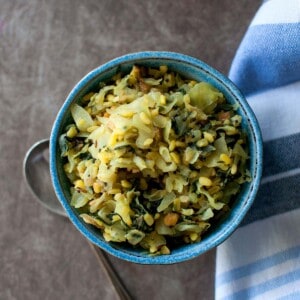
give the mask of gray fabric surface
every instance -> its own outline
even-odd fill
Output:
[[[104,274],[98,266],[85,240],[68,221],[47,211],[36,202],[28,190],[22,176],[22,161],[27,150],[35,141],[49,136],[56,113],[74,84],[89,71],[104,62],[122,54],[143,50],[167,50],[180,52],[197,57],[223,72],[227,73],[235,51],[260,2],[243,0],[163,1],[79,1],[0,0],[0,116],[1,120],[0,165],[1,178],[0,183],[1,198],[0,219],[0,299],[103,299],[108,300],[117,298]],[[213,299],[215,251],[211,251],[191,261],[171,266],[147,266],[137,265],[111,258],[121,277],[135,299]]]

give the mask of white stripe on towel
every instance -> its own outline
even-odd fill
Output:
[[[274,89],[263,92],[259,94],[252,95],[247,98],[249,104],[253,110],[257,118],[260,125],[264,141],[267,141],[290,135],[300,132],[300,115],[299,100],[300,80],[298,82]]]
[[[249,265],[244,269],[241,268],[241,272],[234,273],[235,277],[243,276],[238,279],[236,278],[231,281],[226,282],[226,280],[230,280],[230,277],[223,277],[223,285],[220,286],[218,292],[223,297],[221,298],[226,298],[230,295],[240,295],[242,290],[245,295],[249,290],[256,291],[257,295],[268,291],[269,288],[274,286],[274,282],[278,284],[279,278],[287,278],[290,272],[294,271],[294,267],[298,265],[300,269],[300,246],[282,252],[277,254],[277,259],[273,262],[274,266],[271,262],[271,259],[274,259],[274,256],[269,259],[267,258],[260,263],[255,264],[255,263]],[[289,252],[293,252],[294,255],[289,256]],[[228,288],[228,284],[230,285],[230,289]]]
[[[270,0],[262,5],[262,6],[257,13],[251,25],[252,26],[256,25],[271,24],[294,23],[300,22],[300,0]],[[284,6],[283,4],[284,1]],[[294,9],[297,8],[299,9]]]

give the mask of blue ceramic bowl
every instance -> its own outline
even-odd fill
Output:
[[[262,171],[262,141],[260,129],[254,114],[241,93],[229,79],[211,67],[199,60],[182,54],[167,52],[142,52],[125,55],[108,62],[93,70],[77,83],[67,98],[60,110],[54,123],[50,139],[50,170],[54,188],[57,195],[68,216],[77,229],[89,240],[112,255],[124,260],[144,264],[169,264],[181,262],[194,258],[207,251],[217,246],[230,236],[239,225],[253,202],[258,189]],[[74,208],[70,206],[70,184],[63,171],[63,164],[58,143],[59,137],[63,132],[66,125],[71,122],[70,106],[75,102],[80,102],[82,96],[97,89],[99,82],[107,80],[120,71],[127,72],[135,64],[156,67],[166,65],[172,70],[187,78],[208,82],[221,91],[230,103],[239,105],[239,113],[243,118],[242,128],[248,133],[250,150],[250,159],[249,166],[253,179],[250,183],[244,184],[232,208],[224,220],[214,226],[203,238],[202,242],[182,246],[173,250],[170,255],[151,256],[143,251],[139,251],[125,244],[113,243],[107,243],[103,238],[101,232],[92,226],[84,223]]]

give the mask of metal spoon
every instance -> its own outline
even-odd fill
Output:
[[[44,139],[34,144],[26,153],[23,163],[23,175],[32,193],[39,202],[46,208],[56,214],[66,217],[65,212],[57,198],[51,184],[51,181],[49,169],[49,139]],[[96,257],[98,262],[116,290],[116,292],[121,300],[127,300],[132,299],[131,297],[118,276],[104,251],[92,243],[88,241],[89,245]]]

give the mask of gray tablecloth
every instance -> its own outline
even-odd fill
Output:
[[[36,202],[28,190],[22,176],[22,163],[24,155],[32,143],[49,135],[55,116],[68,93],[76,82],[90,70],[110,59],[126,53],[144,50],[165,50],[181,52],[201,59],[224,73],[228,71],[233,56],[248,25],[261,1],[234,0],[172,1],[100,1],[86,0],[44,1],[0,0],[0,116],[1,120],[0,165],[1,178],[0,183],[1,198],[0,219],[0,299],[117,299],[105,275],[97,265],[94,257],[85,240],[68,221],[47,211]],[[212,299],[214,290],[214,274],[215,252],[211,251],[191,261],[171,266],[150,266],[136,265],[111,257],[112,262],[135,299]]]

